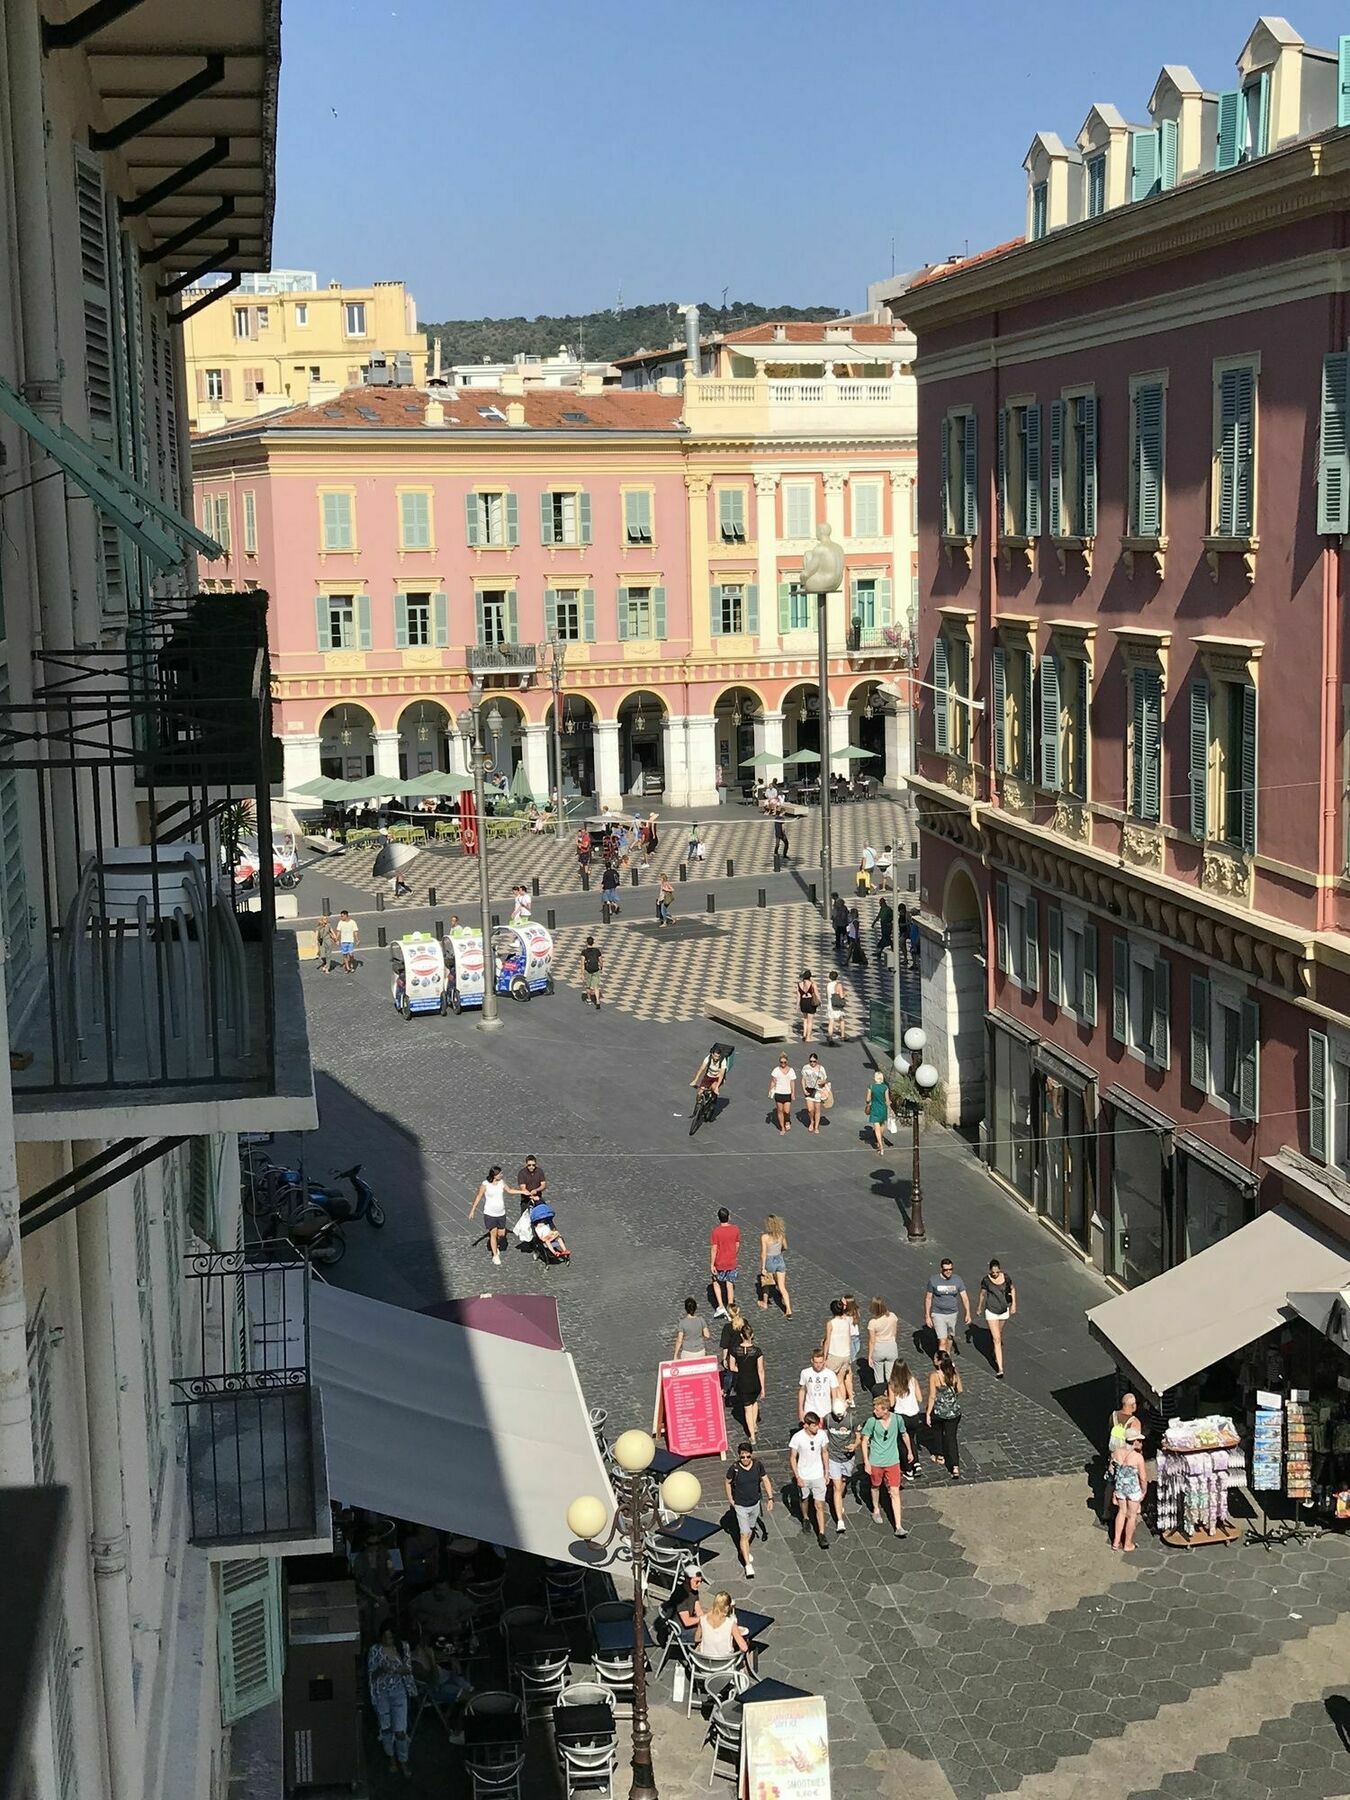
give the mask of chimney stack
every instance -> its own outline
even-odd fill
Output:
[[[522,401],[510,401],[505,408],[507,427],[523,427],[525,423],[525,409]]]
[[[429,427],[442,427],[445,422],[445,414],[444,407],[441,401],[433,398],[428,401],[425,411],[424,424]]]
[[[697,304],[686,303],[677,308],[684,314],[685,328],[685,361],[693,365],[692,371],[696,376],[699,372],[700,356],[700,316]]]

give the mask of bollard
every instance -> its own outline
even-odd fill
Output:
[[[638,868],[634,867],[629,870],[630,878],[630,885],[635,888],[639,886],[639,882],[640,872]]]
[[[433,886],[429,886],[427,893],[427,906],[434,908],[437,904],[437,889]]]
[[[808,888],[809,901],[813,906],[817,904],[818,897],[816,884],[813,881]]]
[[[439,940],[443,940],[445,936],[445,925],[443,919],[438,918],[433,921],[433,935]]]
[[[325,896],[321,905],[321,910],[324,915],[331,916],[332,912],[332,905],[331,898]]]
[[[382,926],[377,929],[377,941],[378,947],[383,948],[387,947],[387,932],[385,927]]]
[[[548,909],[546,912],[546,928],[551,932],[556,931],[556,915],[554,909]]]
[[[779,854],[776,850],[773,857],[773,872],[778,873],[781,869],[781,863]]]
[[[678,878],[681,883],[687,881],[687,864],[682,862],[678,867]]]
[[[590,892],[590,881],[588,872],[583,869],[580,874],[581,888],[583,892]]]
[[[907,890],[914,893],[917,889],[917,877],[914,872],[910,872],[907,879]]]
[[[705,910],[709,913],[714,913],[716,905],[715,894],[709,891],[706,896]]]
[[[734,878],[734,858],[726,858],[726,873],[728,878]]]
[[[531,877],[531,893],[533,897],[538,897],[540,893],[540,884],[538,876]]]
[[[491,928],[495,930],[501,927],[501,916],[494,913],[491,917]]]
[[[757,891],[757,906],[760,908],[765,908],[767,903],[766,890],[760,887]]]
[[[385,896],[383,890],[376,893],[375,898],[376,910],[382,913],[385,909]]]

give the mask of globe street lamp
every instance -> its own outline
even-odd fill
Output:
[[[823,916],[829,918],[833,876],[830,804],[830,727],[828,617],[827,605],[829,594],[842,590],[844,578],[844,558],[841,549],[832,540],[831,527],[823,522],[816,530],[816,541],[803,556],[800,581],[802,591],[818,596],[818,620],[820,785],[822,882],[821,907]]]
[[[657,1800],[646,1689],[644,1580],[648,1538],[659,1528],[662,1513],[687,1514],[699,1504],[702,1488],[690,1471],[675,1469],[660,1485],[647,1473],[657,1451],[653,1438],[641,1429],[622,1432],[611,1449],[624,1478],[618,1485],[618,1503],[608,1533],[602,1538],[610,1508],[594,1495],[575,1498],[566,1513],[568,1527],[577,1537],[607,1548],[623,1534],[627,1535],[633,1570],[633,1716],[630,1800]]]
[[[555,635],[548,640],[550,651],[550,676],[553,699],[553,749],[555,781],[555,829],[557,842],[562,843],[565,833],[563,800],[562,719],[562,685],[566,654],[566,641]]]
[[[480,711],[484,691],[481,679],[474,678],[469,690],[470,706],[458,714],[459,730],[465,742],[473,775],[477,822],[477,853],[484,983],[483,1000],[479,1028],[486,1031],[499,1030],[501,1023],[495,979],[495,964],[491,936],[484,774],[492,765],[491,755],[482,745]],[[494,703],[485,723],[496,740],[504,722],[500,711]]]
[[[907,1237],[910,1243],[926,1242],[922,1208],[920,1152],[920,1119],[927,1096],[937,1085],[939,1078],[937,1068],[920,1058],[926,1043],[926,1034],[917,1026],[905,1030],[903,1041],[909,1057],[899,1056],[895,1065],[900,1074],[910,1076],[918,1093],[914,1096],[904,1096],[904,1102],[912,1123],[912,1186]]]

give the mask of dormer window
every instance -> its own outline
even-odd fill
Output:
[[[1032,185],[1031,236],[1034,240],[1045,236],[1048,228],[1048,181],[1042,180]]]
[[[1264,69],[1250,75],[1241,88],[1220,93],[1218,105],[1218,137],[1216,169],[1226,170],[1268,154],[1270,133],[1270,70]]]
[[[1086,159],[1085,165],[1086,177],[1087,217],[1092,218],[1100,216],[1106,209],[1106,185],[1107,163],[1106,153],[1102,152]]]

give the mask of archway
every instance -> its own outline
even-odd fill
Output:
[[[978,887],[969,867],[959,860],[949,866],[943,888],[940,921],[919,917],[921,961],[920,982],[924,1027],[928,1034],[930,1053],[945,1086],[948,1124],[975,1124],[986,1117],[984,917]]]
[[[868,761],[858,758],[838,759],[834,767],[842,772],[855,775],[861,773],[880,781],[886,777],[886,719],[891,706],[882,693],[880,680],[860,682],[850,693],[848,699],[849,723],[848,740],[851,745],[868,752]]]
[[[509,783],[523,755],[525,717],[522,707],[507,693],[495,689],[484,693],[479,711],[480,727],[484,744],[491,754],[495,774]]]
[[[595,794],[595,768],[594,727],[597,712],[592,702],[583,695],[563,693],[561,704],[561,745],[563,794],[565,798],[589,797]],[[552,756],[553,706],[550,702],[545,718]]]
[[[716,766],[720,769],[722,787],[734,790],[738,785],[751,781],[758,772],[748,764],[760,747],[756,740],[755,722],[763,715],[763,703],[758,693],[748,687],[736,686],[723,690],[713,705]]]
[[[319,726],[321,774],[332,779],[356,780],[374,774],[374,720],[363,706],[343,703],[330,709],[321,720]]]
[[[432,772],[445,772],[450,769],[451,733],[450,715],[444,706],[433,700],[419,700],[408,706],[399,719],[399,761],[401,778],[407,780]]]
[[[663,793],[666,786],[664,739],[667,709],[663,700],[651,690],[639,690],[625,697],[618,710],[620,768],[623,791],[627,794],[642,796]]]
[[[784,756],[790,756],[802,749],[821,753],[819,689],[816,683],[801,683],[789,690],[782,699]]]

